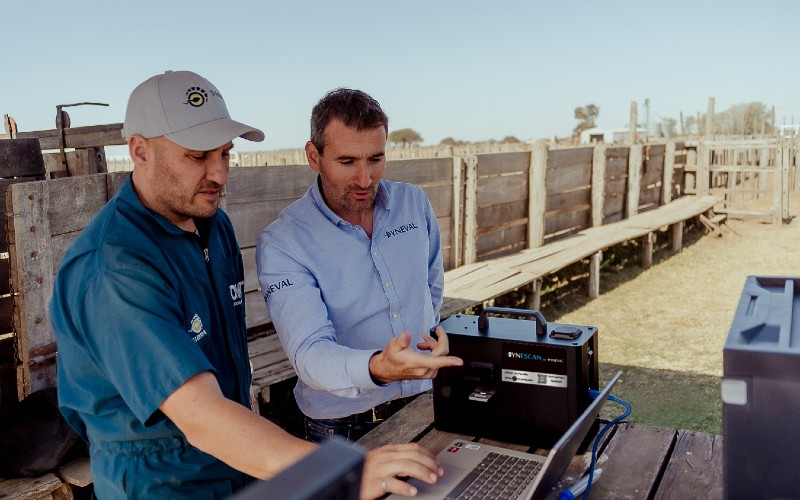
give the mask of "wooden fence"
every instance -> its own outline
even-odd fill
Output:
[[[648,146],[616,147],[603,146],[552,149],[541,143],[528,152],[499,153],[461,157],[396,160],[387,162],[385,178],[420,185],[430,198],[441,228],[445,269],[493,258],[566,237],[592,225],[608,223],[657,206],[681,194],[683,145],[673,143]],[[52,179],[13,185],[8,199],[10,255],[14,327],[16,380],[0,380],[5,388],[12,382],[18,397],[53,383],[56,348],[47,311],[54,276],[65,250],[97,211],[113,194],[127,173],[114,173]],[[258,285],[254,263],[255,245],[259,231],[278,216],[281,210],[301,196],[314,179],[314,172],[306,165],[232,168],[224,205],[234,224],[245,259],[247,320],[249,328],[258,328],[270,322]]]

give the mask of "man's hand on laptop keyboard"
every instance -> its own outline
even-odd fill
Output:
[[[362,500],[379,498],[387,493],[396,493],[408,496],[415,496],[418,490],[402,479],[412,477],[429,484],[435,483],[443,474],[443,470],[432,453],[415,443],[387,445],[368,452],[365,457],[360,496]]]

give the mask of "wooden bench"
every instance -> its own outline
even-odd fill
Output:
[[[590,266],[590,279],[593,288],[599,286],[599,252],[612,246],[634,239],[645,237],[650,244],[645,244],[644,249],[649,255],[644,255],[642,260],[652,262],[652,233],[666,226],[674,227],[673,248],[679,249],[684,221],[705,213],[721,200],[716,196],[686,196],[654,209],[610,224],[588,228],[564,239],[535,248],[523,250],[511,255],[465,265],[445,273],[445,297],[441,312],[442,318],[482,303],[523,286],[534,283],[541,278],[590,256],[598,260]]]

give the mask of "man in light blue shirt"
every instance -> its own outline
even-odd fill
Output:
[[[311,139],[305,146],[310,167],[318,173],[315,184],[260,234],[256,257],[260,284],[276,330],[299,377],[294,393],[300,409],[306,416],[307,437],[316,441],[336,433],[354,441],[396,411],[412,397],[431,388],[431,379],[440,367],[460,365],[462,360],[447,355],[449,348],[444,330],[436,328],[436,338],[428,334],[438,323],[443,291],[443,271],[438,223],[426,194],[417,186],[383,180],[388,119],[376,101],[360,90],[338,89],[327,94],[312,110]]]

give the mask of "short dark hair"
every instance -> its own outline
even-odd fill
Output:
[[[326,128],[332,120],[337,119],[343,122],[346,126],[362,130],[383,126],[388,136],[388,118],[377,101],[363,91],[345,88],[338,88],[327,93],[313,108],[311,118],[311,141],[321,156],[323,152],[324,142],[324,133]]]

